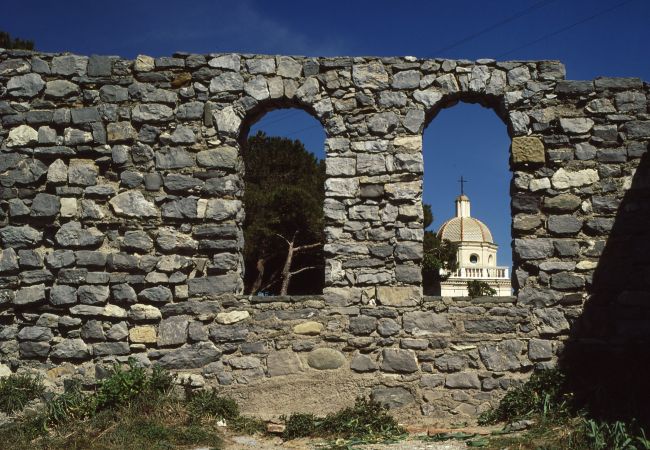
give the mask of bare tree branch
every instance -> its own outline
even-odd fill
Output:
[[[287,244],[287,245],[291,245],[290,241],[285,238],[285,237],[280,234],[277,233],[273,233],[277,236],[284,240]]]
[[[257,292],[265,291],[278,281],[281,279],[279,278],[278,277],[279,271],[277,271],[271,276],[270,281],[270,282],[263,287],[258,290]]]
[[[309,267],[305,267],[290,273],[291,276],[295,275],[302,272],[306,270],[315,269],[319,266],[307,266]]]
[[[317,242],[317,243],[305,245],[297,247],[294,248],[294,252],[296,252],[309,249],[318,247],[319,246],[323,244],[321,242]]]

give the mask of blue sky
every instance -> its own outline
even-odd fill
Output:
[[[330,1],[326,2],[270,0],[175,0],[94,2],[86,0],[3,1],[0,28],[16,36],[35,40],[38,49],[44,51],[68,51],[83,54],[109,54],[132,58],[141,53],[159,57],[178,51],[207,53],[214,52],[280,53],[318,56],[407,55],[422,57],[521,59],[558,59],[566,64],[568,79],[590,79],[600,76],[635,76],[650,81],[650,0],[517,0],[446,2],[428,0],[392,1],[378,0]],[[508,139],[505,127],[492,111],[473,105],[458,105],[440,113],[426,130],[424,138],[425,172],[425,200],[433,205],[437,225],[453,213],[453,199],[458,191],[457,178],[462,175],[469,179],[467,192],[472,200],[473,214],[489,224],[501,249],[499,263],[510,265]],[[277,111],[264,117],[253,130],[260,127],[271,133],[302,139],[310,150],[322,155],[323,132],[312,118],[304,114]]]

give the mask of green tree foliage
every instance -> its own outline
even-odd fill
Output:
[[[441,275],[440,270],[451,272],[455,271],[458,267],[457,258],[457,244],[445,239],[445,240],[440,239],[434,231],[426,230],[433,222],[433,216],[430,204],[423,204],[424,214],[424,255],[422,265],[423,288],[426,295],[434,295],[439,294],[440,288],[440,282],[448,278],[449,275]]]
[[[9,33],[4,31],[0,31],[0,48],[11,49],[15,49],[34,50],[34,42],[30,40],[25,40],[18,38],[12,38]]]
[[[467,282],[468,295],[472,298],[486,296],[492,296],[496,295],[496,290],[490,287],[488,283],[478,280],[472,280]]]
[[[293,243],[295,253],[290,260],[290,272],[294,274],[288,287],[288,294],[310,294],[322,292],[324,281],[324,258],[322,248],[324,240],[324,219],[323,215],[325,164],[308,151],[300,141],[268,136],[261,131],[249,139],[243,151],[245,170],[245,193],[244,197],[246,216],[244,224],[245,242],[244,256],[245,260],[245,280],[246,292],[255,294],[259,292],[275,295],[281,293],[283,282],[283,271],[286,267],[289,243]]]

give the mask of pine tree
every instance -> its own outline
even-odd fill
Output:
[[[34,50],[34,42],[30,40],[25,40],[18,38],[12,38],[9,33],[4,31],[0,31],[0,48],[11,49],[15,49]]]
[[[244,225],[245,241],[245,280],[246,292],[253,294],[262,293],[276,295],[321,293],[324,285],[324,258],[322,248],[324,240],[324,218],[323,213],[325,170],[325,164],[307,151],[301,141],[278,137],[270,137],[259,131],[255,136],[250,137],[243,151],[245,170],[245,190],[244,199],[246,214]]]

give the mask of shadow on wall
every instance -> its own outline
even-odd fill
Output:
[[[572,391],[578,393],[576,399],[579,406],[585,406],[597,417],[610,420],[635,418],[647,428],[650,424],[650,154],[644,153],[631,184],[620,203],[612,196],[594,197],[594,215],[616,213],[608,241],[596,241],[596,249],[603,248],[583,312],[574,322],[570,337],[560,358],[560,364],[566,374]],[[603,221],[601,226],[606,227],[607,223]]]

